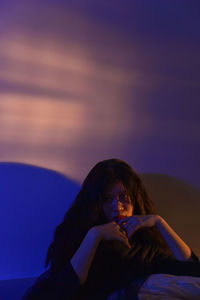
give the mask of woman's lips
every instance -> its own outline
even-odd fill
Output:
[[[119,215],[113,218],[113,220],[117,222],[126,217],[122,215]]]

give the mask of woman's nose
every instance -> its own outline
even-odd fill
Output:
[[[122,203],[115,197],[114,196],[112,203],[112,207],[117,210],[121,210],[122,208]]]

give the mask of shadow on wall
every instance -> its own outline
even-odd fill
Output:
[[[63,175],[54,171],[30,165],[14,163],[0,163],[0,196],[1,200],[0,215],[0,241],[1,245],[0,250],[0,280],[4,280],[17,278],[38,276],[44,269],[44,263],[47,249],[52,239],[55,228],[63,219],[65,213],[74,199],[80,188],[79,184],[73,181],[68,179]]]
[[[193,250],[197,256],[200,256],[200,241],[199,236],[200,220],[199,216],[200,206],[200,191],[187,183],[183,181],[166,175],[160,174],[142,174],[140,175],[144,182],[146,187],[149,192],[156,207],[157,213],[163,217],[169,224]]]

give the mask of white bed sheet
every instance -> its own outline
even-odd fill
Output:
[[[163,300],[167,299],[174,300],[186,300],[184,299],[191,300],[200,300],[200,277],[182,276],[177,276],[166,274],[154,274],[149,276],[140,289],[138,296],[138,300]]]

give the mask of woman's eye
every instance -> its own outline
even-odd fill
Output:
[[[118,200],[119,201],[122,203],[128,203],[130,202],[130,198],[129,197],[126,193],[121,193],[123,194],[118,194],[116,197]],[[109,196],[106,196],[105,198],[105,202],[107,203],[111,203],[113,200],[113,198]]]
[[[130,198],[127,194],[123,194],[122,199],[125,203],[130,203],[131,201],[130,202]]]
[[[120,199],[127,199],[129,197],[125,194],[121,194],[120,197]]]

